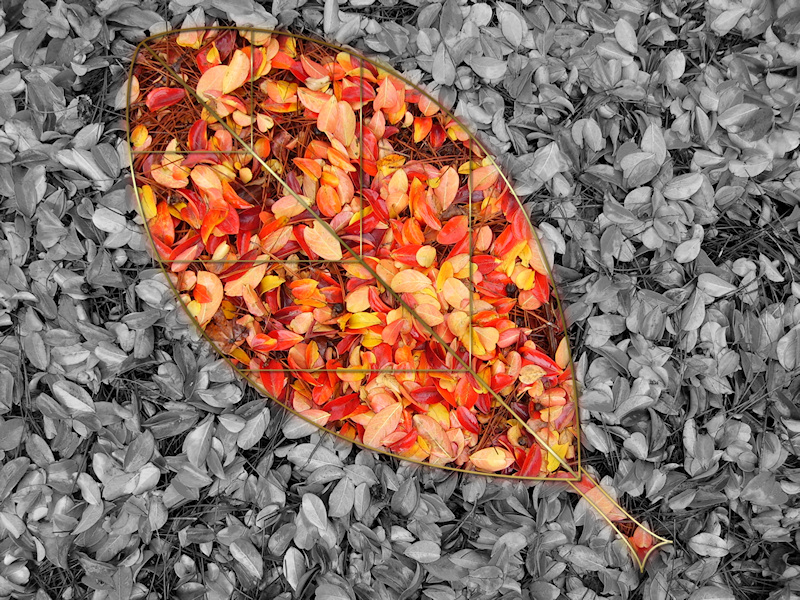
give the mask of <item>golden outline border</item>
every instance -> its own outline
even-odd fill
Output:
[[[535,432],[531,432],[537,440],[541,444],[564,465],[575,478],[535,477],[522,477],[518,475],[506,475],[467,470],[459,468],[437,465],[402,457],[396,454],[361,444],[324,428],[317,427],[344,440],[377,453],[425,467],[432,467],[447,471],[465,473],[489,478],[506,479],[526,482],[539,481],[561,481],[566,483],[590,504],[611,527],[615,529],[629,548],[634,560],[642,573],[649,557],[657,549],[673,542],[656,534],[635,519],[609,495],[607,491],[590,477],[583,468],[581,462],[581,455],[579,405],[579,392],[572,349],[566,330],[566,320],[549,261],[543,260],[548,276],[553,285],[552,293],[555,300],[557,314],[561,319],[566,339],[574,393],[576,445],[576,459],[577,473],[558,456]],[[211,29],[222,30],[249,31],[253,33],[257,31],[269,33],[273,35],[285,35],[319,44],[338,51],[351,54],[411,86],[437,105],[442,112],[458,124],[468,136],[471,144],[476,143],[479,148],[495,167],[518,204],[530,226],[542,257],[546,257],[534,225],[529,214],[508,178],[497,163],[494,157],[468,128],[436,99],[428,92],[407,79],[390,67],[381,64],[353,50],[317,39],[284,31],[263,29],[252,27],[217,26],[219,27],[202,27],[171,30],[149,36],[137,45],[134,55],[134,59],[145,46],[173,76],[177,75],[146,45],[148,41],[171,35],[176,35],[184,31],[205,31]],[[629,539],[607,515],[589,498],[579,490],[575,483],[585,477],[632,522],[636,524],[658,541],[641,557]],[[228,356],[221,352],[215,343],[206,335],[205,331],[187,311],[178,291],[175,287],[158,252],[153,253],[175,295],[185,312],[199,329],[203,336],[225,361],[264,396],[274,401],[294,415],[312,424],[316,425],[269,395],[259,381],[255,381],[250,377],[244,375],[243,371],[249,373],[258,372],[253,370],[243,370],[234,365]],[[450,370],[450,372],[470,372],[490,394],[497,398],[513,417],[514,413],[506,403],[466,364],[468,370],[462,371]],[[135,61],[132,60],[129,72],[126,108],[126,124],[130,123],[130,92]],[[142,209],[141,200],[138,188],[135,184],[135,172],[133,168],[133,152],[129,151],[129,164],[134,182],[133,187],[140,213]],[[285,184],[284,180],[275,173],[248,147],[247,149],[279,183]],[[209,107],[181,79],[176,78],[208,111]],[[242,145],[248,145],[221,120],[219,121]],[[385,284],[380,277],[375,274],[375,279],[393,293],[390,287]],[[144,226],[148,233],[148,241],[151,241],[149,229],[145,219]],[[361,261],[355,261],[371,271],[369,267]],[[128,128],[128,141],[130,149],[130,128]],[[314,217],[321,222],[321,217]],[[335,231],[333,235],[339,238]],[[435,332],[429,332],[436,337]],[[526,423],[521,423],[528,429]],[[214,114],[213,108],[209,111]],[[454,357],[461,362],[459,357]],[[449,346],[443,345],[449,350]],[[406,304],[400,300],[401,304]]]

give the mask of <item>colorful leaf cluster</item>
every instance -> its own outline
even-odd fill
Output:
[[[574,386],[567,344],[548,275],[548,261],[516,196],[494,162],[457,122],[423,92],[361,58],[289,36],[210,29],[167,36],[138,54],[132,82],[130,117],[135,173],[142,209],[156,253],[164,263],[186,307],[214,344],[253,382],[305,419],[368,446],[434,465],[543,478],[577,458]]]

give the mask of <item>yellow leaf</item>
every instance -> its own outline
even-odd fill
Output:
[[[454,268],[452,263],[449,260],[444,262],[441,266],[439,270],[436,281],[436,286],[437,292],[442,292],[443,290],[444,283],[454,275]]]
[[[470,319],[467,313],[462,311],[454,311],[448,315],[447,320],[449,330],[456,336],[460,338],[466,334],[470,323]]]
[[[471,354],[477,356],[484,356],[487,352],[474,328],[473,327],[470,337],[469,333],[465,334],[461,341]]]
[[[443,428],[450,429],[450,413],[444,405],[440,403],[435,403],[429,406],[427,415],[439,423]]]
[[[341,260],[343,257],[342,250],[339,242],[334,235],[323,226],[320,222],[316,221],[312,227],[307,227],[303,233],[306,242],[311,250],[325,260]]]
[[[406,269],[396,274],[391,281],[391,288],[397,293],[412,293],[419,292],[428,287],[432,287],[432,282],[427,276],[420,272],[412,269]]]
[[[268,275],[261,280],[259,288],[263,294],[276,288],[285,283],[285,279],[274,275]]]
[[[507,450],[503,448],[493,447],[483,449],[476,452],[470,456],[470,460],[477,469],[487,472],[496,472],[504,470],[513,464],[515,460],[514,456]]]
[[[375,347],[383,343],[383,339],[381,334],[372,332],[371,330],[367,330],[362,334],[361,345],[365,348],[370,349]]]
[[[150,136],[146,127],[140,124],[133,129],[131,133],[131,142],[134,148],[142,148]]]
[[[559,456],[563,459],[571,446],[568,444],[552,444],[551,447],[555,452]],[[547,468],[549,472],[556,471],[559,467],[561,463],[550,453],[548,451],[548,459]]]
[[[373,276],[363,265],[355,263],[349,262],[344,264],[344,270],[352,277],[357,279],[368,280],[373,278]],[[374,263],[372,266],[374,269]]]
[[[140,197],[143,215],[146,220],[149,220],[153,218],[157,215],[157,210],[155,196],[152,187],[148,185],[144,185],[140,190]]]
[[[426,246],[421,247],[416,254],[416,259],[420,266],[427,268],[432,266],[436,258],[436,250],[431,246]]]
[[[546,374],[544,369],[536,365],[526,365],[520,370],[519,377],[520,382],[526,385],[530,385],[542,379]]]
[[[562,369],[566,369],[569,364],[569,357],[570,359],[568,342],[566,337],[561,339],[561,340],[557,348],[554,359],[557,365]]]
[[[533,289],[535,282],[535,272],[531,269],[520,268],[519,272],[515,276],[514,281],[519,289],[525,291]]]
[[[512,274],[517,258],[523,250],[527,246],[527,242],[523,240],[517,243],[503,258],[501,264],[497,266],[496,270],[505,273],[509,276]],[[527,262],[523,264],[527,266]]]
[[[492,327],[474,327],[473,330],[478,339],[485,350],[485,351],[479,355],[489,354],[495,351],[499,338],[499,331]]]
[[[356,117],[352,108],[348,102],[342,101],[338,101],[338,119],[335,132],[335,137],[347,147],[351,145],[355,138]]]
[[[376,314],[363,312],[352,314],[347,322],[347,328],[354,329],[361,329],[381,324],[382,322]]]

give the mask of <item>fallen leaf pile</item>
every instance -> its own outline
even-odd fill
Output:
[[[131,142],[143,213],[159,259],[163,259],[188,311],[225,355],[300,416],[372,448],[384,448],[404,458],[435,464],[539,478],[562,467],[557,459],[576,459],[574,393],[567,346],[550,301],[548,267],[527,216],[495,164],[455,121],[419,90],[351,54],[289,36],[231,30],[188,30],[148,42],[137,54],[131,82]],[[166,65],[179,65],[177,74],[196,95],[162,74]],[[513,404],[511,415],[490,394],[490,389]],[[559,454],[552,457],[532,435],[536,433]]]

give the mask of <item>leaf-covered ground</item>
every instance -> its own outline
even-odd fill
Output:
[[[800,596],[800,378],[800,188],[798,93],[800,1],[615,1],[539,0],[505,3],[354,0],[275,0],[263,7],[248,0],[53,2],[6,1],[0,43],[0,598],[293,598],[338,599],[575,598],[774,599]],[[636,516],[673,541],[639,572],[609,527],[555,483],[500,483],[395,463],[317,433],[262,400],[200,342],[147,253],[142,224],[130,200],[123,85],[135,45],[148,33],[214,22],[285,28],[347,44],[378,57],[427,87],[477,129],[515,180],[556,255],[555,275],[564,298],[580,378],[584,461]]]

